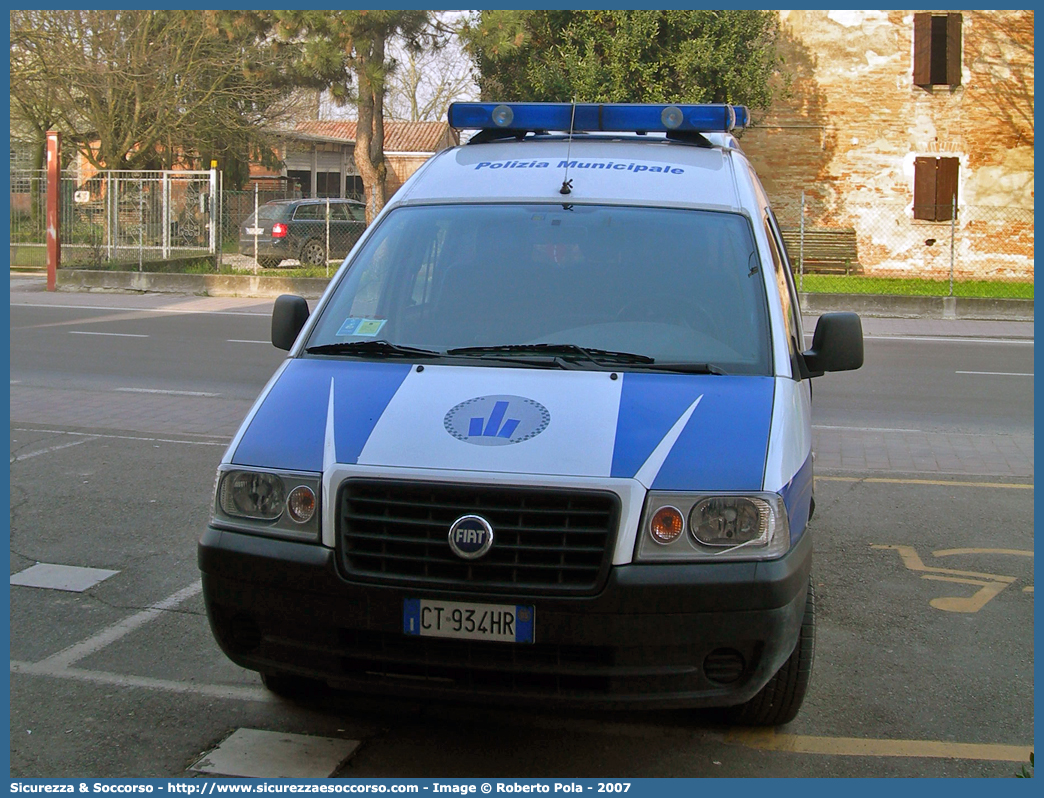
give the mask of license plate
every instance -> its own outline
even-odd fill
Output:
[[[265,232],[263,228],[255,227],[246,227],[246,233],[253,236],[256,235],[261,235]]]
[[[405,634],[423,636],[522,643],[532,643],[534,638],[535,615],[533,606],[517,605],[498,605],[415,599],[405,599],[403,617]]]

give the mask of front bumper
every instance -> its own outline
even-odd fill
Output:
[[[297,543],[208,528],[199,543],[198,556],[207,611],[215,638],[228,657],[242,667],[263,672],[291,673],[321,679],[336,687],[417,697],[477,699],[492,702],[635,708],[728,706],[741,703],[754,696],[790,655],[799,636],[813,552],[808,532],[779,561],[614,566],[604,589],[597,596],[560,598],[390,587],[348,582],[337,571],[334,550],[317,545]],[[403,601],[410,597],[503,604],[529,604],[535,607],[536,633],[533,645],[406,636],[403,632]]]

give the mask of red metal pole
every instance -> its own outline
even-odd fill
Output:
[[[47,260],[47,291],[56,291],[56,275],[60,260],[60,154],[61,134],[57,131],[47,131],[46,136],[47,193],[46,202],[46,238]]]

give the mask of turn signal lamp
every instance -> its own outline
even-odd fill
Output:
[[[746,107],[727,104],[664,104],[582,103],[469,103],[451,103],[448,114],[448,123],[455,129],[596,132],[660,132],[673,131],[706,132],[726,132],[741,129],[750,123]]]
[[[652,517],[650,523],[650,533],[655,541],[665,545],[671,543],[679,537],[684,530],[684,518],[679,510],[671,506],[660,507]]]
[[[316,498],[314,493],[308,486],[297,486],[288,495],[286,503],[288,514],[293,521],[299,524],[307,523],[313,516],[316,506]]]

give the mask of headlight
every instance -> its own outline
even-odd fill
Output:
[[[282,480],[274,474],[250,472],[232,472],[222,480],[219,495],[220,509],[230,516],[261,520],[275,520],[283,513],[284,491]]]
[[[246,532],[316,542],[319,537],[319,497],[321,476],[316,474],[239,469],[224,465],[218,472],[212,523],[220,527]]]
[[[649,492],[636,548],[636,561],[695,561],[769,559],[779,557],[789,549],[790,543],[788,516],[782,497],[774,493],[730,494],[696,494]]]

